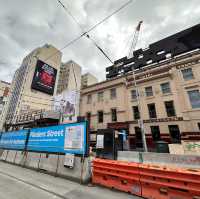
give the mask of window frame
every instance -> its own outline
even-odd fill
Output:
[[[117,89],[115,88],[111,88],[110,91],[110,99],[116,99],[117,97]],[[114,96],[111,94],[113,94],[112,91],[114,91]]]
[[[115,108],[111,108],[111,121],[113,122],[117,122],[117,109]],[[115,116],[113,115],[113,111],[115,111]],[[114,118],[115,118],[115,119],[114,120]]]
[[[192,108],[192,109],[196,109],[200,108],[200,101],[200,93],[199,89],[194,89],[196,90],[191,90],[187,91],[189,99],[190,104]],[[199,100],[196,101],[197,105],[193,104],[194,103],[191,99],[191,95],[189,94],[192,92],[197,92],[198,93],[199,97],[199,98],[198,97],[198,96],[195,97]]]
[[[154,103],[149,103],[151,104],[147,104],[149,114],[149,118],[152,119],[157,118],[156,104]],[[151,112],[149,107],[151,106],[154,105],[155,110],[154,108],[155,112],[154,111],[155,115],[154,116],[156,117],[151,117],[152,115],[151,116],[152,112]]]
[[[176,112],[174,104],[174,101],[172,100],[168,101],[164,101],[165,108],[167,115],[167,117],[172,117],[176,116]],[[167,103],[170,104],[168,103],[172,103],[173,110],[174,112],[173,113],[175,114],[170,114],[173,112],[170,113],[171,110],[167,109]]]
[[[101,110],[100,109],[97,113],[98,117],[98,123],[103,123],[104,121],[104,112]],[[102,120],[100,120],[100,113],[102,113]]]
[[[102,102],[104,97],[104,93],[105,92],[101,91],[97,93],[98,97],[98,102]]]
[[[91,104],[92,102],[92,95],[90,94],[88,95],[87,96],[87,104]]]
[[[181,70],[182,76],[185,81],[188,81],[194,79],[194,74],[192,68],[186,68]],[[190,71],[190,73],[187,73],[188,72],[186,71]],[[183,72],[187,72],[185,73]],[[190,76],[191,74],[191,78]],[[189,78],[188,79],[188,77],[189,77]]]
[[[154,126],[150,126],[151,132],[151,134],[153,141],[157,141],[161,140],[160,127],[161,126],[155,125]],[[157,140],[156,136],[153,136],[153,128],[157,127],[155,128],[159,127],[158,128],[159,135]],[[156,139],[155,140],[155,138],[156,138]]]
[[[163,94],[167,94],[171,93],[171,87],[170,82],[163,82],[165,83],[161,83],[160,85],[162,93]],[[163,85],[169,85],[168,88],[164,88],[163,90]],[[167,90],[167,91],[166,92],[166,90]]]
[[[154,96],[153,89],[153,87],[151,86],[147,86],[149,87],[145,87],[145,93],[146,97],[150,97]],[[151,94],[149,95],[150,92],[146,90],[150,88],[151,90]]]
[[[139,120],[140,118],[140,113],[139,108],[140,107],[136,106],[132,106],[133,118],[135,120]],[[136,108],[137,107],[138,111],[137,110],[137,115],[136,112],[134,108]],[[137,116],[137,117],[136,118],[136,116]]]

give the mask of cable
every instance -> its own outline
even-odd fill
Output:
[[[100,49],[100,52],[112,63],[110,64],[114,64],[114,63],[104,51],[94,40],[95,39],[92,39],[88,33],[86,33],[79,23],[78,21],[66,7],[60,0],[57,0],[58,2],[64,9],[67,13],[68,14],[70,15],[75,22],[86,37],[87,38],[92,41],[92,42],[99,51]]]
[[[124,8],[134,0],[130,0],[124,4],[119,8],[109,15],[96,24],[90,28],[85,32],[84,32],[79,36],[75,38],[69,42],[58,51],[54,53],[48,57],[43,61],[46,61],[53,56],[66,48],[74,43],[87,34],[96,28],[108,19],[118,12]],[[62,4],[61,4],[62,6],[64,5]],[[68,9],[65,10],[68,11]]]

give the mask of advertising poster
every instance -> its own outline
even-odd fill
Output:
[[[82,123],[77,123],[67,124],[49,127],[31,129],[28,143],[27,148],[30,151],[51,152],[67,153],[74,154],[85,154],[86,152],[86,141],[87,137],[86,122],[80,122]]]
[[[38,60],[36,66],[35,71],[32,82],[31,88],[48,94],[53,95],[54,93],[54,89],[56,80],[57,70],[49,65],[40,60]]]
[[[2,133],[0,141],[0,148],[5,149],[10,149],[23,150],[25,148],[26,138],[27,140],[27,135],[28,131],[24,130],[19,130],[21,131],[15,131]]]
[[[77,118],[77,117],[79,114],[79,101],[80,93],[77,91],[65,91],[59,95],[55,96],[54,99],[54,111],[59,112],[60,112],[62,117],[62,121],[60,122],[67,123],[76,122]]]
[[[104,135],[97,135],[97,137],[96,148],[103,149],[104,147]]]

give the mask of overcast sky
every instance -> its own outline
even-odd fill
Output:
[[[19,67],[24,57],[35,48],[43,45],[49,43],[60,49],[73,38],[80,35],[80,30],[71,18],[66,13],[62,7],[58,4],[56,0],[0,0],[0,79],[6,81],[11,81],[15,70]],[[91,37],[102,47],[113,60],[115,60],[127,55],[130,45],[129,41],[139,20],[144,20],[142,27],[137,48],[145,48],[151,43],[170,35],[199,23],[200,19],[200,4],[199,0],[133,0],[132,3],[90,33]],[[105,58],[94,46],[88,39],[83,38],[63,51],[62,61],[65,62],[71,59],[81,65],[84,72],[91,72],[101,80],[105,79],[105,67],[110,66],[110,63]],[[61,0],[70,10],[85,30],[92,26],[126,2],[128,0]]]

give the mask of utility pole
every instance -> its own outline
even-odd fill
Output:
[[[147,152],[148,150],[146,140],[146,136],[145,131],[144,124],[143,120],[141,116],[141,110],[142,112],[140,101],[140,96],[139,91],[136,80],[135,69],[133,65],[132,70],[132,74],[134,82],[134,86],[136,91],[136,96],[137,104],[140,116],[140,119],[138,121],[139,126],[140,126],[142,137],[144,151]],[[129,57],[128,55],[129,59],[132,55],[132,54],[136,47],[138,40],[139,33],[140,31],[141,25],[143,22],[144,21],[140,21],[137,26],[135,31],[131,46],[129,52]]]

